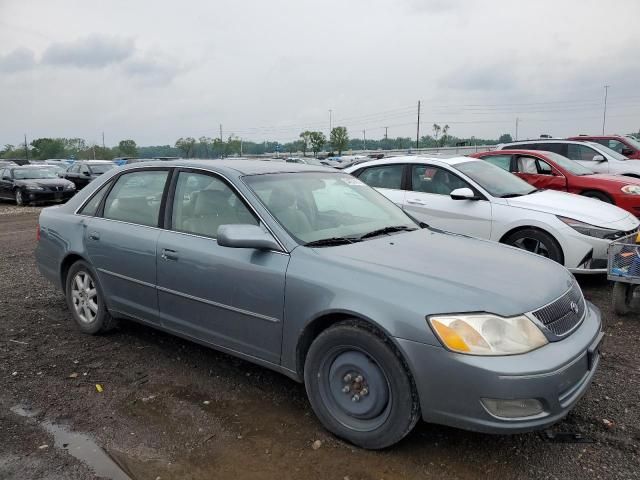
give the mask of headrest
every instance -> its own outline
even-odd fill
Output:
[[[217,214],[221,211],[229,208],[228,200],[230,196],[228,192],[217,190],[200,190],[197,195],[194,208],[194,215],[199,216],[212,216]]]

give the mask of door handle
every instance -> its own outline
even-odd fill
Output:
[[[162,250],[161,258],[164,260],[174,260],[172,261],[178,260],[178,256],[176,251],[171,249],[165,249],[167,248],[163,249]]]
[[[426,202],[423,201],[418,199],[411,199],[407,200],[407,203],[417,205],[426,205]]]
[[[100,240],[100,236],[98,232],[90,232],[88,235],[89,239],[91,240],[98,241]]]

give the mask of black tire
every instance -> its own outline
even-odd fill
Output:
[[[586,191],[581,193],[581,195],[587,197],[596,199],[606,203],[613,204],[614,204],[614,201],[606,194],[601,192],[595,191]]]
[[[621,316],[624,316],[632,312],[631,304],[635,287],[635,285],[621,282],[615,282],[613,287],[612,296],[612,305],[615,313]]]
[[[503,241],[503,243],[538,254],[562,264],[564,263],[563,254],[561,248],[557,241],[549,234],[543,231],[533,228],[527,228],[515,232],[507,236]]]
[[[14,193],[15,195],[15,201],[17,206],[24,206],[24,200],[22,195],[22,191],[18,188],[16,188]]]
[[[413,381],[403,360],[387,340],[356,320],[352,320],[332,326],[320,334],[311,345],[304,366],[304,377],[307,394],[313,410],[325,428],[334,434],[360,447],[370,449],[381,449],[397,443],[412,430],[420,416],[419,400]]]
[[[103,298],[103,293],[96,274],[93,268],[87,263],[83,261],[77,261],[70,268],[67,274],[65,293],[68,307],[79,330],[84,333],[94,335],[108,332],[116,326],[116,322],[107,310]],[[88,281],[82,288],[76,283],[78,278],[81,282],[84,277]],[[78,290],[89,290],[83,293]],[[95,292],[95,298],[92,296]],[[93,308],[95,305],[95,313]]]

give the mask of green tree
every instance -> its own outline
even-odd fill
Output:
[[[438,139],[438,137],[442,128],[441,127],[441,126],[435,123],[434,123],[432,127],[434,135],[434,137],[433,135],[437,145]]]
[[[121,140],[118,145],[118,151],[121,156],[132,157],[137,157],[138,154],[136,142],[130,139]]]
[[[342,126],[338,126],[331,130],[330,141],[333,150],[337,150],[339,156],[341,155],[343,150],[344,150],[348,147],[349,141],[348,133],[346,127]]]
[[[212,152],[213,143],[213,139],[209,137],[203,136],[199,138],[198,143],[199,141],[200,150],[203,154],[205,159],[206,158],[211,158]]]
[[[303,156],[306,156],[306,153],[311,143],[311,136],[312,132],[308,131],[301,132],[299,136],[300,136],[302,142],[302,146]]]
[[[498,140],[499,143],[508,143],[513,141],[512,137],[510,134],[506,133],[501,135]]]
[[[450,128],[448,124],[442,128],[442,132],[441,145],[444,146],[445,146],[445,142],[447,141],[448,136],[448,132]]]
[[[310,138],[309,136],[311,147],[315,157],[317,154],[323,147],[326,143],[326,136],[321,132],[315,131],[310,133]]]
[[[175,146],[177,148],[181,151],[183,157],[188,158],[192,157],[194,154],[194,152],[196,141],[193,137],[184,137],[186,138],[181,137],[176,141]]]
[[[31,145],[33,148],[32,152],[33,158],[43,160],[53,158],[61,158],[65,156],[65,146],[62,139],[44,138],[39,138],[32,141]]]

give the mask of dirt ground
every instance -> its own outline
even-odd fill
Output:
[[[74,327],[61,293],[45,282],[36,269],[33,256],[38,208],[18,208],[0,203],[0,479],[96,479],[95,464],[78,460],[67,443],[57,444],[45,426],[52,423],[70,431],[88,434],[131,479],[296,479],[300,478],[350,480],[448,478],[553,479],[640,478],[640,350],[640,316],[618,318],[610,309],[610,284],[603,278],[580,278],[586,297],[601,309],[608,322],[602,362],[591,389],[569,416],[549,431],[558,435],[554,441],[541,432],[510,436],[489,436],[421,423],[401,444],[381,452],[366,452],[339,441],[323,430],[310,409],[302,386],[274,372],[133,323],[124,323],[110,335],[93,337],[80,334]]]

